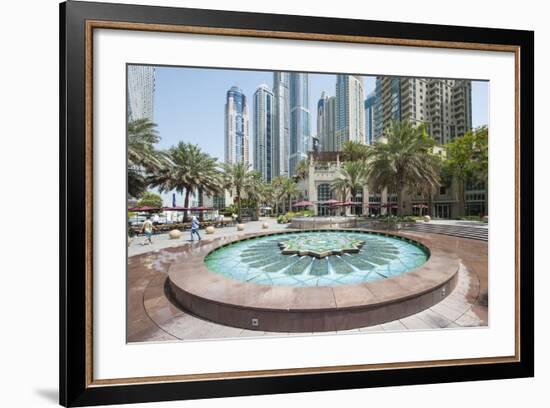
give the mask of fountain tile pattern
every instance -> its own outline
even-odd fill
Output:
[[[299,232],[256,238],[238,242],[218,249],[207,256],[205,260],[207,266],[211,271],[235,280],[264,285],[278,285],[302,287],[315,286],[335,286],[380,280],[397,276],[417,268],[426,262],[429,256],[422,247],[401,239],[363,232],[323,231],[321,232]],[[302,256],[295,254],[283,254],[279,243],[291,241],[303,241],[307,250],[315,250],[317,245],[320,252],[330,250],[338,251],[352,243],[365,242],[357,253],[344,253],[323,258],[308,255]]]

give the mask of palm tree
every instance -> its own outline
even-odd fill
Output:
[[[279,213],[279,204],[284,197],[283,185],[285,177],[280,176],[275,178],[271,181],[271,187],[273,200],[275,204],[275,212],[277,216]]]
[[[347,196],[348,192],[348,182],[345,178],[341,177],[337,177],[331,184],[331,190],[337,194],[339,194],[342,202],[346,201]]]
[[[342,159],[345,161],[360,161],[366,159],[368,155],[368,146],[362,143],[355,141],[350,140],[345,142],[343,146],[342,153]]]
[[[287,177],[283,177],[282,180],[281,192],[283,197],[288,199],[288,207],[290,212],[292,209],[292,199],[298,196],[299,192],[297,184],[292,178]]]
[[[127,133],[128,139],[127,164],[128,186],[128,194],[134,197],[138,197],[147,189],[147,182],[146,177],[147,173],[156,171],[163,167],[164,163],[163,157],[159,152],[154,149],[154,145],[159,142],[160,138],[156,130],[156,125],[147,119],[139,119],[128,123]]]
[[[304,180],[308,177],[309,171],[309,163],[308,159],[302,159],[297,163],[295,171],[295,175],[296,181],[303,180]]]
[[[369,151],[368,181],[374,191],[385,188],[394,189],[397,193],[398,215],[401,216],[403,211],[403,194],[405,189],[423,184],[435,187],[439,186],[439,169],[437,157],[431,152],[435,142],[427,133],[423,125],[416,126],[408,122],[392,122],[386,132],[387,142],[374,144]]]
[[[344,192],[343,201],[346,201],[347,196],[346,194],[349,189],[353,204],[356,202],[357,193],[362,190],[366,181],[367,173],[367,167],[364,160],[357,161],[351,161],[345,162],[341,168],[340,168],[338,177],[332,184],[332,189]]]
[[[164,153],[168,164],[152,175],[149,179],[150,185],[158,188],[160,192],[176,191],[181,194],[185,194],[184,207],[188,209],[189,205],[190,194],[200,190],[203,193],[214,194],[223,192],[221,180],[221,175],[218,165],[217,160],[204,152],[196,145],[184,142],[180,142],[174,146]],[[183,218],[187,220],[188,213],[186,209]]]
[[[255,213],[256,219],[259,219],[260,206],[267,195],[267,184],[263,180],[260,173],[256,171],[253,171],[248,178],[245,190],[247,198],[254,204],[255,208]]]
[[[249,163],[239,162],[237,163],[224,163],[223,165],[224,177],[223,184],[225,188],[231,191],[234,191],[237,203],[237,210],[238,222],[242,222],[241,213],[241,200],[245,194],[246,188],[250,183],[250,179],[252,176]]]

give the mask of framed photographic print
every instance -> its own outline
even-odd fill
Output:
[[[533,319],[533,155],[534,33],[525,31],[68,1],[60,5],[61,88],[60,403],[66,406],[109,404],[534,376]]]

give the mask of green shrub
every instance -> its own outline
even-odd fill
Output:
[[[286,215],[281,215],[277,217],[277,223],[281,224],[285,224],[289,222],[289,220]]]

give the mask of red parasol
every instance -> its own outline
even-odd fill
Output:
[[[193,211],[199,211],[197,212],[206,211],[212,211],[213,209],[213,207],[210,207],[200,206],[198,207],[192,207],[188,210]]]
[[[313,204],[312,202],[305,200],[297,202],[292,205],[294,207],[305,207],[312,206]]]
[[[155,212],[162,211],[162,209],[158,207],[144,206],[140,207],[136,207],[128,208],[128,211],[133,212]]]

